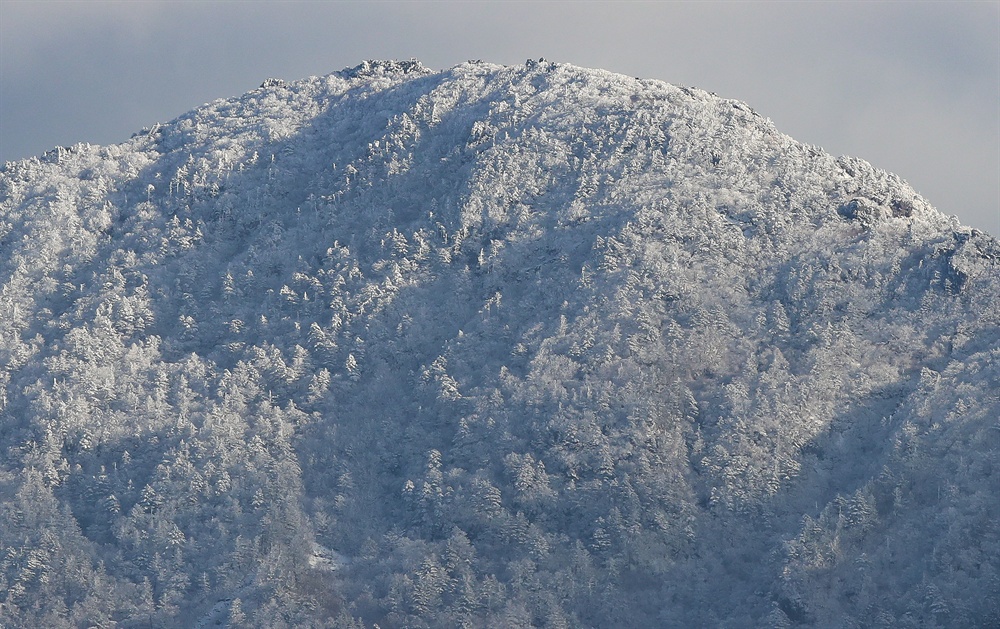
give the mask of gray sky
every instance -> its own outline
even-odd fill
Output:
[[[329,73],[369,59],[414,57],[439,70],[471,58],[510,65],[538,57],[701,88],[744,101],[775,122],[780,131],[833,153],[857,156],[903,177],[935,206],[971,225],[1000,236],[1000,2],[792,2],[788,3],[578,2],[84,2],[0,0],[0,160],[18,159],[77,142],[112,144],[155,122],[169,120],[202,103],[254,89],[267,77],[294,79]]]

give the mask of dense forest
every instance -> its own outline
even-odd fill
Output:
[[[1000,242],[938,212],[897,176],[789,139],[747,105],[695,89],[537,60],[509,68],[474,61],[439,73],[412,62],[375,62],[294,83],[273,79],[239,98],[215,101],[113,146],[62,147],[0,169],[0,627],[20,627],[895,627],[915,628],[1000,626]]]

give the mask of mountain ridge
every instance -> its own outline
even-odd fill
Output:
[[[197,617],[258,626],[481,626],[667,626],[987,624],[998,617],[997,418],[1000,414],[1000,244],[940,214],[895,175],[797,143],[744,104],[692,89],[543,61],[508,67],[472,62],[438,73],[412,62],[370,62],[326,76],[285,83],[270,79],[241,97],[215,101],[114,146],[62,149],[0,169],[0,314],[9,325],[0,339],[2,478],[3,581],[8,591],[0,619],[14,626],[196,622]]]

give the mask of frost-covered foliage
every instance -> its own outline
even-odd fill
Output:
[[[168,626],[504,627],[997,626],[1000,609],[1000,243],[939,214],[895,176],[793,141],[743,104],[695,90],[541,61],[510,68],[474,62],[434,73],[414,62],[372,62],[328,76],[286,83],[274,79],[238,99],[217,101],[109,148],[80,145],[3,167],[0,180],[0,625],[11,627]]]

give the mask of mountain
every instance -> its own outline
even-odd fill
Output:
[[[746,105],[695,89],[542,61],[509,68],[475,61],[436,73],[415,62],[376,62],[291,83],[273,79],[239,98],[215,101],[112,147],[79,145],[3,166],[0,181],[0,623],[7,627],[529,627],[969,627],[1000,625],[1000,242],[941,214],[894,174],[793,141]]]

